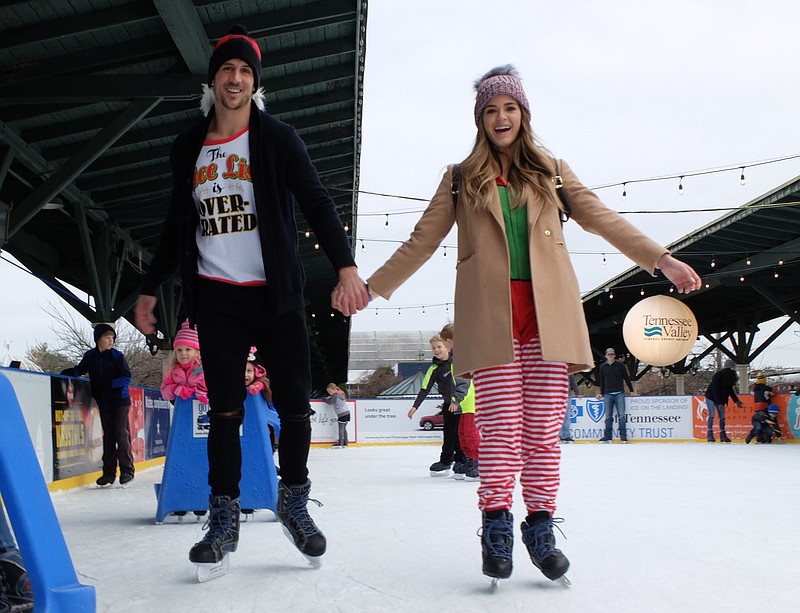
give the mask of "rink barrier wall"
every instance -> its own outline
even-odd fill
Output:
[[[50,492],[92,484],[101,473],[102,433],[96,406],[89,393],[88,380],[0,367],[15,391],[42,472]],[[419,424],[423,417],[436,414],[442,398],[433,396],[426,399],[411,420],[407,415],[414,398],[387,398],[347,399],[352,416],[347,428],[350,443],[356,445],[380,445],[441,444],[442,429],[424,430]],[[704,396],[626,396],[629,441],[684,442],[705,442],[707,409]],[[163,465],[172,416],[172,404],[161,398],[159,389],[131,387],[132,404],[130,415],[133,453],[137,470]],[[604,426],[603,401],[590,396],[570,398],[570,428],[575,442],[593,442],[601,437]],[[312,444],[319,447],[333,444],[338,438],[337,421],[333,407],[321,400],[312,400]],[[790,394],[778,394],[775,399],[781,410],[779,419],[786,442],[800,440],[800,397]],[[728,435],[735,441],[743,441],[751,426],[750,419],[754,411],[752,394],[739,394],[744,406],[741,410],[729,404],[726,413]],[[615,420],[614,435],[619,436]],[[715,419],[715,437],[719,422]]]

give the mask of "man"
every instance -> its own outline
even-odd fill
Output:
[[[735,370],[736,366],[734,360],[728,359],[724,363],[722,368],[715,372],[705,394],[708,412],[707,427],[707,442],[715,442],[713,431],[713,426],[715,411],[719,414],[720,434],[720,442],[730,443],[731,439],[727,435],[725,430],[726,426],[725,409],[729,399],[732,398],[738,407],[742,409],[743,405],[736,394],[734,387],[738,380],[738,376]]]
[[[627,443],[624,384],[626,383],[630,391],[633,392],[633,386],[626,367],[622,362],[617,362],[614,348],[608,348],[605,352],[606,362],[600,365],[598,372],[598,381],[600,388],[600,393],[595,397],[603,399],[606,418],[604,436],[600,439],[600,443],[610,443],[613,437],[612,433],[613,419],[615,407],[618,417],[618,426],[621,443]]]
[[[270,378],[274,402],[281,418],[280,473],[277,516],[298,550],[312,559],[324,554],[327,541],[306,510],[310,489],[307,465],[311,433],[309,416],[310,362],[303,294],[304,274],[298,252],[298,229],[295,223],[295,200],[339,277],[334,300],[346,316],[368,304],[367,288],[357,272],[351,248],[333,202],[320,181],[304,144],[294,129],[263,112],[263,96],[259,88],[262,52],[243,26],[236,26],[216,44],[209,64],[208,87],[202,100],[206,119],[176,139],[171,153],[173,192],[158,251],[152,261],[134,312],[137,326],[144,334],[154,333],[156,290],[180,268],[184,306],[191,323],[197,327],[210,403],[210,428],[208,442],[210,501],[209,529],[204,539],[191,548],[189,558],[196,564],[220,563],[225,554],[236,550],[239,534],[239,482],[241,478],[241,450],[239,434],[246,391],[241,378],[251,345],[257,345]]]

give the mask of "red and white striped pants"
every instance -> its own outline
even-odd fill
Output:
[[[560,459],[559,433],[565,413],[568,396],[568,384],[566,363],[542,361],[541,345],[538,336],[524,343],[514,340],[515,358],[513,363],[479,370],[473,373],[476,392],[476,422],[481,434],[479,457],[480,483],[478,490],[479,508],[484,511],[511,509],[516,474],[521,471],[520,480],[524,501],[528,514],[538,511],[554,512],[560,479],[559,467]]]

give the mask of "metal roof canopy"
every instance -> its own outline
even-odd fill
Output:
[[[235,23],[243,23],[262,48],[264,66],[262,76],[268,112],[297,128],[325,185],[329,188],[342,220],[355,236],[367,11],[367,0],[256,0],[252,2],[201,0],[40,0],[3,4],[0,16],[0,209],[11,207],[7,241],[1,245],[91,322],[131,319],[143,273],[156,247],[172,187],[168,154],[174,137],[200,119],[199,99],[213,45]],[[297,225],[302,238],[300,252],[306,271],[314,389],[323,389],[330,380],[344,382],[347,377],[349,321],[338,314],[331,318],[330,293],[337,276],[313,239],[302,236],[307,226],[298,211]],[[169,343],[176,327],[179,287],[164,288],[158,317],[160,329]],[[64,282],[91,296],[92,305],[75,295]]]
[[[632,268],[585,295],[583,299],[593,350],[601,362],[604,347],[615,347],[618,354],[628,353],[622,337],[622,324],[629,309],[646,295],[665,294],[683,301],[694,313],[698,321],[699,335],[711,343],[706,351],[671,367],[674,372],[683,373],[696,366],[703,357],[718,349],[740,364],[748,364],[794,323],[800,321],[800,176],[729,213],[668,246],[674,255],[694,268],[703,280],[704,288],[687,296],[670,292],[671,284],[660,272],[656,279],[637,266]],[[786,318],[776,332],[755,347],[754,337],[760,323],[781,317]]]

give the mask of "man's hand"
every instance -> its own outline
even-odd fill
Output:
[[[360,278],[357,267],[346,267],[339,270],[339,281],[333,291],[331,297],[331,301],[332,307],[338,310],[345,316],[350,316],[365,308],[369,302],[369,294],[367,290],[366,283]]]
[[[154,314],[154,310],[157,303],[157,297],[142,294],[140,295],[134,308],[134,322],[137,328],[145,335],[154,334],[156,330],[155,328],[156,318]]]
[[[687,293],[702,288],[702,282],[699,276],[692,267],[678,260],[669,254],[664,254],[659,259],[656,265],[673,284],[679,293]]]

